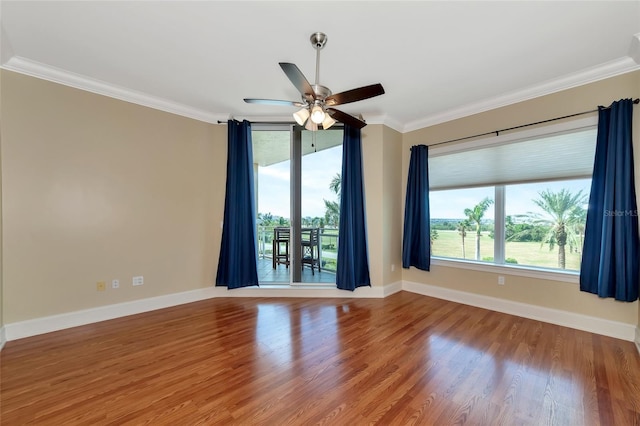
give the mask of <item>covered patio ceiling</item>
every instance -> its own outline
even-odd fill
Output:
[[[270,165],[279,163],[290,159],[290,144],[291,134],[289,130],[253,130],[252,134],[253,142],[253,162],[261,167],[265,167]],[[302,135],[302,148],[303,156],[331,148],[342,144],[343,133],[341,128],[313,132],[309,131],[303,130]]]

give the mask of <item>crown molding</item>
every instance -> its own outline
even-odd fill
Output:
[[[228,115],[215,114],[202,110],[126,88],[106,83],[102,81],[66,71],[18,56],[13,56],[0,67],[8,70],[83,90],[117,99],[205,122],[215,123],[219,120],[227,121]]]
[[[365,117],[365,121],[369,124],[380,124],[390,128],[399,132],[403,132],[403,124],[399,121],[385,114],[381,114],[377,115],[372,115]]]
[[[163,111],[174,114],[214,124],[226,124],[229,118],[234,118],[229,114],[216,114],[126,88],[110,84],[78,74],[70,72],[18,56],[13,56],[2,64],[0,68],[75,88]],[[402,123],[385,115],[378,115],[368,118],[368,124],[383,124],[398,131],[402,129]],[[283,122],[293,122],[291,114],[272,116],[250,116],[239,118],[254,122],[266,121]]]
[[[472,115],[558,92],[638,70],[640,69],[640,65],[629,56],[610,62],[540,84],[479,102],[469,104],[405,124],[402,131],[404,133],[439,124]]]
[[[482,101],[466,105],[404,124],[400,121],[385,114],[367,116],[367,124],[382,124],[399,132],[404,133],[435,125],[528,100],[635,71],[640,69],[640,63],[634,59],[640,60],[640,33],[635,35],[630,49],[629,56],[537,85]],[[4,69],[106,96],[201,121],[216,124],[220,121],[225,122],[229,119],[230,114],[215,114],[207,111],[104,82],[14,55],[0,67]],[[251,121],[285,121],[289,119],[289,115],[273,117],[246,117]]]
[[[636,63],[640,64],[640,33],[636,33],[632,38],[632,41],[630,45],[629,52],[629,57],[631,57]]]

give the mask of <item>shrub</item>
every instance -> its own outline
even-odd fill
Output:
[[[505,263],[512,264],[518,264],[518,262],[516,259],[512,258],[506,258],[505,261]],[[489,262],[493,262],[494,258],[492,257],[483,257],[482,260],[485,261]]]

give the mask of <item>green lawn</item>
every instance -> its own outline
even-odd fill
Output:
[[[558,250],[557,246],[550,252],[548,245],[542,246],[537,242],[507,242],[505,257],[515,259],[519,265],[524,265],[551,268],[558,268]],[[457,231],[444,231],[438,230],[438,237],[433,243],[433,255],[437,256],[457,258],[463,258],[462,245],[462,238]],[[494,240],[487,235],[488,233],[484,232],[480,241],[480,248],[481,258],[489,257],[493,258]],[[475,259],[475,233],[469,232],[464,240],[465,250],[465,259]],[[566,247],[566,270],[579,270],[581,255],[578,253],[570,253],[568,247]]]

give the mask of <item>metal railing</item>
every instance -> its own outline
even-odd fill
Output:
[[[319,228],[319,257],[321,264],[323,270],[331,271],[335,272],[337,264],[338,229],[332,228]],[[258,259],[272,259],[272,252],[274,232],[275,225],[257,227],[258,235]]]

